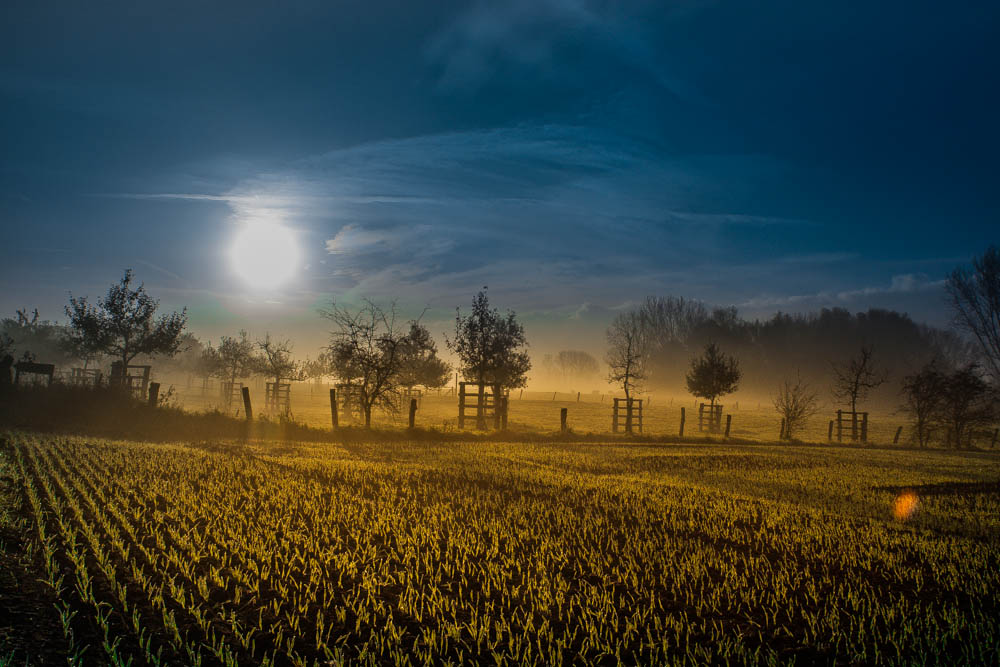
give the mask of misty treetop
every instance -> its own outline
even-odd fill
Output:
[[[736,391],[742,377],[739,362],[736,358],[721,351],[718,345],[714,343],[708,343],[701,356],[692,359],[690,368],[686,376],[686,385],[690,393],[698,397],[708,399],[713,407],[718,398]]]
[[[155,318],[159,302],[150,296],[142,283],[135,287],[132,269],[127,269],[121,281],[111,286],[104,298],[99,298],[96,306],[88,302],[87,297],[71,297],[65,311],[70,320],[69,339],[77,349],[106,354],[117,358],[125,368],[138,355],[156,355],[173,356],[181,346],[181,336],[187,320],[186,309]]]
[[[882,402],[894,401],[900,379],[915,371],[932,358],[944,359],[952,366],[959,366],[975,358],[976,352],[970,343],[954,332],[915,323],[907,314],[877,308],[855,314],[839,307],[806,314],[777,313],[767,320],[748,320],[740,316],[735,307],[711,309],[701,302],[679,297],[651,297],[629,312],[634,319],[636,340],[643,345],[642,368],[648,388],[674,391],[685,384],[685,374],[692,357],[710,343],[715,343],[739,361],[743,376],[740,390],[770,395],[776,382],[798,376],[812,387],[830,387],[832,375],[831,363],[851,358],[866,344],[877,350],[879,365],[888,372],[892,381],[881,396]]]
[[[454,338],[446,340],[448,347],[459,357],[461,373],[466,380],[484,385],[498,385],[506,389],[524,387],[527,382],[527,373],[531,368],[531,362],[526,350],[527,342],[523,327],[516,319],[516,314],[510,310],[504,315],[496,308],[490,308],[485,286],[474,298],[471,311],[468,315],[462,315],[461,310],[456,308],[455,333]]]

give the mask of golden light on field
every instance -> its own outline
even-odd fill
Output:
[[[299,250],[293,233],[287,228],[277,223],[255,222],[247,225],[238,235],[230,251],[230,257],[234,271],[254,289],[264,289],[277,287],[285,283],[294,275],[299,259]]]
[[[893,511],[894,517],[898,520],[904,521],[910,519],[919,507],[919,500],[916,494],[911,491],[905,491],[896,496],[893,506]]]

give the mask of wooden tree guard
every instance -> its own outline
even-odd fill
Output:
[[[507,395],[501,391],[500,385],[482,384],[473,382],[459,382],[458,428],[465,428],[465,421],[471,417],[467,414],[470,410],[475,417],[477,430],[485,430],[487,419],[492,418],[495,429],[505,428],[506,416],[503,406],[506,406]]]
[[[348,383],[340,383],[335,386],[335,397],[341,413],[346,417],[354,421],[362,421],[364,413],[361,404],[361,399],[360,388],[356,385]]]
[[[699,403],[698,426],[699,432],[703,432],[718,433],[721,429],[723,406],[720,404],[711,405],[709,404]]]
[[[240,404],[242,395],[242,390],[244,386],[242,382],[220,382],[220,395],[226,409],[231,408],[235,402],[238,408]]]
[[[265,405],[266,409],[273,413],[282,414],[290,414],[290,383],[270,382],[265,383]]]
[[[850,426],[851,441],[857,442],[860,435],[860,442],[867,443],[868,423],[868,412],[857,412],[838,410],[836,414],[835,424],[836,428],[837,441],[842,443],[845,428],[845,424]],[[860,423],[860,433],[859,430],[859,421]]]
[[[23,361],[14,364],[15,373],[14,382],[15,386],[20,384],[23,375],[32,375],[46,380],[46,386],[51,386],[55,368],[55,364],[45,364]]]
[[[409,387],[411,388],[405,388],[402,392],[402,396],[404,399],[415,399],[418,403],[418,407],[422,402],[422,398],[424,394],[422,390]]]
[[[631,398],[613,398],[613,414],[612,429],[613,433],[618,433],[620,424],[624,424],[624,433],[631,434],[637,430],[639,434],[643,432],[643,400]]]
[[[100,370],[96,369],[72,368],[70,378],[71,384],[82,386],[99,386],[101,382],[102,374]]]
[[[128,365],[123,371],[121,362],[117,361],[111,364],[111,374],[110,378],[113,385],[121,386],[127,389],[137,398],[144,399],[147,397],[151,371],[151,365]]]

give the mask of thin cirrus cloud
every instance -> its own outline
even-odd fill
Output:
[[[469,291],[471,281],[525,293],[525,281],[550,289],[533,294],[528,307],[560,306],[596,292],[609,302],[619,302],[640,286],[670,274],[684,275],[680,268],[694,257],[709,264],[718,253],[720,235],[732,227],[760,230],[803,227],[808,221],[743,212],[741,199],[765,181],[782,179],[782,166],[766,158],[751,156],[693,156],[666,159],[641,144],[585,128],[561,125],[533,125],[388,140],[328,152],[246,180],[224,196],[237,220],[266,217],[293,220],[315,238],[332,277],[348,278],[347,287],[359,293],[423,292],[445,297]]]
[[[932,280],[926,274],[909,274],[894,275],[888,285],[877,285],[839,291],[823,291],[814,293],[784,296],[765,296],[749,299],[738,305],[745,308],[753,309],[780,307],[826,307],[833,306],[848,307],[855,306],[858,302],[891,295],[898,297],[902,296],[919,295],[921,299],[926,299],[927,293],[942,292],[946,281],[942,279]]]

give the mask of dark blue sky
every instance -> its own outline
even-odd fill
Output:
[[[324,327],[314,308],[332,299],[396,298],[407,313],[430,306],[429,318],[440,322],[486,283],[496,303],[520,311],[543,346],[598,340],[613,310],[651,294],[676,294],[736,306],[749,315],[826,306],[898,308],[928,322],[946,322],[940,283],[946,272],[997,240],[999,4],[992,3],[700,2],[596,3],[550,0],[487,4],[462,2],[170,3],[8,2],[0,6],[0,194],[2,314],[37,305],[44,316],[59,317],[68,292],[97,296],[130,265],[167,306],[189,305],[194,331],[213,337],[245,326],[299,337],[307,347],[319,343]],[[293,228],[303,251],[294,281],[271,294],[253,293],[232,271],[226,252],[241,224],[263,218]]]

